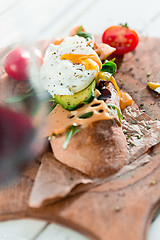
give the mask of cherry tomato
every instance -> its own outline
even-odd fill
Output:
[[[104,44],[105,43],[111,46],[116,48],[116,50],[114,53],[118,55],[123,55],[126,53],[133,51],[136,47],[139,41],[139,38],[137,34],[134,30],[131,30],[126,24],[124,25],[112,26],[106,29],[103,34],[102,36],[102,40]]]
[[[20,81],[24,81],[28,79],[28,68],[31,57],[30,53],[26,50],[21,48],[17,48],[13,50],[7,55],[4,65],[5,69],[5,70],[9,76],[15,80]],[[40,50],[36,48],[33,48],[33,54],[37,59],[37,60],[40,64],[40,66],[43,62],[43,56]]]

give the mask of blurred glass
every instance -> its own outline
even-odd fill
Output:
[[[31,60],[32,60],[29,65],[28,80],[22,81],[17,81],[10,78],[8,76],[4,71],[1,76],[0,93],[0,134],[1,138],[0,143],[0,186],[5,183],[18,176],[34,157],[41,153],[44,147],[45,139],[42,135],[43,128],[44,124],[45,115],[47,114],[48,104],[46,100],[48,96],[40,89],[40,85],[38,84],[39,78],[39,71],[40,67],[36,61],[32,55],[32,48],[30,48],[26,45],[21,44],[21,48],[26,49],[29,54],[30,52]],[[17,103],[15,97],[19,99]],[[26,95],[25,99],[22,98]]]
[[[39,76],[40,64],[34,54],[33,47],[38,46],[43,52],[43,43],[37,43],[40,29],[35,26],[43,27],[38,23],[39,19],[35,19],[35,15],[34,12],[42,1],[38,3],[38,1],[24,1],[13,0],[9,1],[2,1],[2,7],[0,10],[0,29],[1,33],[0,48],[0,187],[3,186],[10,181],[21,174],[23,169],[28,165],[31,160],[43,151],[45,144],[45,139],[43,136],[43,130],[45,118],[49,107],[49,104],[47,100],[49,97],[42,89],[39,83]],[[11,50],[16,48],[20,48],[25,50],[30,56],[28,64],[28,80],[24,81],[17,81],[10,78],[4,70],[4,64],[6,57]],[[14,102],[12,96],[24,96],[27,95],[25,99],[22,98],[19,102]],[[48,17],[43,23],[44,25],[49,21]],[[41,12],[45,9],[41,6]],[[43,5],[45,6],[44,0]],[[43,20],[43,15],[41,20]]]

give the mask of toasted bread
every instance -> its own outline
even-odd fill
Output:
[[[127,154],[128,153],[127,148],[126,140],[121,128],[117,124],[113,119],[111,120],[104,120],[95,122],[88,125],[88,127],[83,128],[80,132],[73,136],[68,146],[65,150],[62,147],[66,137],[65,133],[55,138],[51,138],[51,146],[53,150],[55,156],[58,160],[67,165],[74,168],[79,170],[84,173],[92,177],[99,177],[108,176],[118,171],[126,164]]]

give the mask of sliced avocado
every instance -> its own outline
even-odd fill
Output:
[[[63,108],[69,111],[71,111],[75,110],[80,107],[91,102],[94,98],[94,92],[96,84],[96,83],[95,79],[88,87],[81,91],[76,93],[73,95],[54,95],[54,101],[59,104],[62,105]]]

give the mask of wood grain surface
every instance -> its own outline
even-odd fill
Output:
[[[83,233],[91,239],[104,240],[120,240],[124,239],[137,240],[145,240],[147,235],[148,229],[155,213],[160,206],[160,144],[157,144],[150,152],[151,161],[143,166],[139,167],[132,171],[95,187],[93,187],[87,191],[78,193],[64,199],[56,203],[37,209],[29,208],[27,204],[28,199],[33,183],[35,174],[40,164],[32,162],[32,170],[33,178],[29,176],[22,177],[13,184],[5,188],[0,190],[0,221],[19,218],[30,217],[42,219],[49,221],[54,221],[75,229]],[[160,64],[160,39],[148,38],[141,38],[140,43],[135,52],[127,54],[124,58],[117,59],[118,69],[116,76],[119,86],[131,94],[139,107],[152,117],[160,120],[160,99],[158,95],[147,88],[147,81],[159,82]]]

